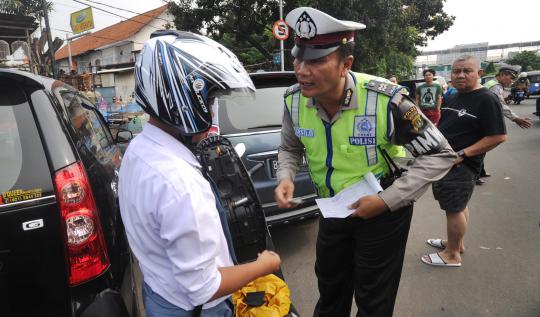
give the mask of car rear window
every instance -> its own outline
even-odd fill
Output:
[[[279,129],[281,126],[284,107],[283,98],[283,94],[287,87],[269,87],[267,88],[258,88],[253,96],[234,94],[222,96],[219,100],[219,123],[222,134],[229,134],[251,132],[267,129]]]
[[[0,204],[12,203],[41,197],[43,193],[52,189],[51,178],[43,148],[30,107],[24,91],[18,86],[0,79],[0,189]]]

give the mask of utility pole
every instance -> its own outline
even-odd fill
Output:
[[[280,57],[281,67],[281,71],[284,71],[284,40],[280,40]],[[282,0],[279,1],[280,7],[280,20],[283,19],[283,7]]]
[[[56,78],[56,68],[53,49],[53,44],[51,34],[51,30],[50,28],[48,15],[47,8],[47,4],[46,0],[42,0],[43,2],[43,11],[45,22],[47,35],[47,39],[49,50],[49,57],[51,61],[51,66],[53,74],[53,77]]]

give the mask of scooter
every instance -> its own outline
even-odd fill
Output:
[[[516,90],[513,97],[514,103],[519,105],[521,101],[525,99],[525,92],[521,89],[516,89]]]
[[[246,169],[230,141],[222,136],[214,135],[206,138],[198,143],[195,150],[197,158],[201,163],[203,170],[215,187],[216,195],[226,212],[229,234],[232,240],[234,252],[233,263],[246,263],[256,260],[259,253],[266,249],[271,251],[275,249],[266,221],[264,212],[249,173]],[[294,305],[291,303],[288,314],[284,317],[298,317],[299,315]],[[284,280],[283,272],[280,267],[274,275]],[[265,301],[257,303],[248,303],[248,306],[261,306]],[[259,292],[253,292],[253,295],[264,295]]]

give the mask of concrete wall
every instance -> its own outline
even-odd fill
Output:
[[[135,81],[134,76],[134,71],[123,72],[115,73],[115,82],[116,96],[121,97],[124,103],[128,103],[132,99],[132,95],[134,94]]]
[[[136,34],[130,39],[134,42],[133,51],[140,51],[142,48],[144,43],[149,39],[151,34],[158,29],[165,29],[168,20],[174,29],[174,25],[172,22],[175,18],[166,10],[149,24],[145,26]]]

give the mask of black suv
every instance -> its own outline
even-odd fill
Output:
[[[138,302],[134,292],[131,258],[120,216],[117,199],[117,177],[122,155],[102,117],[89,102],[74,89],[58,81],[15,70],[0,70],[0,316],[16,317],[21,316],[105,316],[110,317],[136,315]]]

